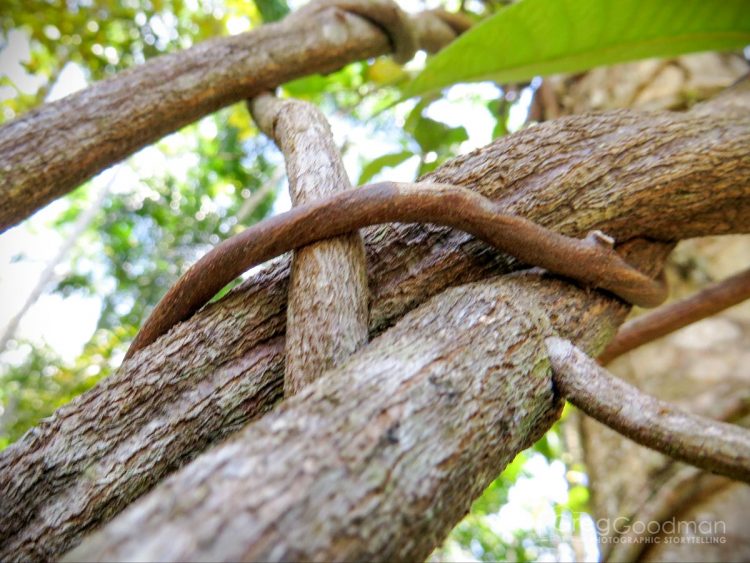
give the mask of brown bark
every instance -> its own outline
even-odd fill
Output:
[[[655,340],[698,321],[709,317],[750,298],[750,268],[707,287],[686,299],[666,305],[646,315],[640,316],[624,324],[614,339],[597,360],[603,365],[628,352],[648,342]]]
[[[653,307],[663,302],[667,293],[665,285],[646,276],[623,260],[614,248],[614,240],[600,231],[590,231],[585,238],[568,237],[505,210],[504,206],[463,187],[451,184],[382,182],[346,191],[321,200],[300,206],[256,224],[216,246],[188,269],[161,299],[145,322],[125,355],[126,360],[164,335],[174,326],[188,319],[225,286],[248,269],[286,252],[375,225],[396,222],[424,222],[459,229],[525,263],[542,267],[555,274],[575,280],[589,287],[604,289],[632,304]]]
[[[222,107],[245,99],[301,76],[334,71],[349,63],[389,53],[391,49],[388,37],[382,28],[360,17],[335,9],[324,9],[238,35],[205,41],[183,52],[161,56],[62,99],[42,106],[0,127],[0,232],[17,223],[51,201],[70,191],[95,174],[164,136]],[[419,45],[436,51],[456,36],[454,29],[436,12],[424,12],[413,17]]]
[[[678,460],[684,461],[711,472],[750,483],[750,432],[736,425],[719,422],[683,411],[672,404],[644,393],[609,372],[569,342],[558,338],[547,338],[547,349],[554,372],[553,380],[556,388],[567,400],[595,419],[634,441]]]
[[[601,552],[604,560],[741,561],[750,558],[750,530],[746,522],[749,489],[745,484],[703,473],[631,442],[590,418],[581,415],[582,441],[592,497],[592,517],[613,524],[618,517],[653,526],[672,521],[722,521],[727,525],[722,544],[709,543],[685,530],[653,537],[646,533],[602,534]],[[742,403],[747,414],[747,390],[750,379],[750,308],[742,305],[633,352],[608,366],[614,373],[653,395],[669,401],[690,412],[719,419]],[[749,69],[740,56],[708,53],[666,61],[646,61],[595,70],[572,80],[574,86],[560,95],[564,112],[632,106],[639,108],[683,107],[734,82]],[[711,280],[725,278],[747,264],[750,237],[737,236],[681,242],[667,271],[674,297],[685,297]],[[747,426],[747,420],[730,419]]]
[[[166,481],[65,557],[70,561],[136,560],[287,561],[422,561],[468,510],[471,503],[516,455],[543,435],[559,415],[561,404],[553,393],[543,337],[558,332],[596,353],[626,313],[626,305],[537,273],[497,278],[448,290],[415,310],[357,354],[226,443],[210,451]]]
[[[293,253],[288,293],[284,395],[292,395],[319,377],[324,371],[338,365],[368,340],[368,290],[364,244],[358,231],[347,235],[306,246]],[[249,106],[256,122],[264,133],[275,140],[285,157],[291,201],[295,206],[352,189],[329,126],[322,112],[311,104],[292,100],[279,100],[268,93],[250,100]]]
[[[5,510],[0,515],[1,558],[49,558],[76,544],[82,533],[107,520],[169,472],[245,422],[267,411],[280,394],[287,268],[284,262],[257,275],[222,301],[207,308],[125,364],[118,373],[62,409],[0,455],[0,493]],[[736,91],[718,113],[699,116],[621,112],[562,119],[519,132],[443,166],[427,180],[464,185],[502,203],[511,211],[566,234],[579,235],[598,228],[622,241],[641,236],[670,240],[691,236],[742,231],[750,225],[750,160],[745,149],[750,141],[750,114],[744,108],[750,101],[746,91]],[[366,231],[372,298],[370,332],[379,333],[403,314],[449,286],[478,280],[519,266],[466,234],[432,226],[392,225]],[[603,334],[601,345],[613,334]]]

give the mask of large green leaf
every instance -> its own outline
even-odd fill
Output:
[[[694,51],[737,49],[750,43],[750,0],[522,0],[507,7],[467,32],[430,60],[423,71],[404,88],[406,96],[421,95],[459,82],[492,80],[502,83],[526,80],[539,75],[580,71],[597,66],[650,57],[666,57]]]

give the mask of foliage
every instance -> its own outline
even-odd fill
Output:
[[[122,353],[151,308],[181,273],[201,254],[227,236],[267,215],[276,194],[266,186],[276,166],[263,156],[269,141],[256,136],[244,106],[238,105],[212,115],[134,156],[125,167],[128,182],[119,181],[102,202],[95,203],[90,182],[63,199],[63,207],[50,226],[64,233],[90,205],[102,206],[60,268],[65,273],[52,290],[62,296],[83,295],[102,303],[97,329],[76,360],[66,362],[44,343],[17,341],[10,354],[3,355],[0,376],[0,444],[8,444],[28,428],[95,382],[121,360]],[[201,40],[225,33],[230,24],[242,24],[247,28],[261,23],[261,15],[253,3],[234,1],[135,0],[125,4],[103,0],[91,2],[0,1],[0,38],[7,40],[1,80],[5,87],[0,118],[8,119],[42,102],[65,78],[63,69],[75,65],[89,81],[100,79],[154,56],[183,48]],[[25,37],[29,47],[28,57],[20,57],[23,73],[4,65],[15,56]],[[279,0],[272,6],[266,1],[266,9],[281,9],[285,4]],[[164,164],[154,170],[154,160]]]
[[[43,102],[67,65],[74,62],[84,70],[88,79],[94,81],[141,63],[150,57],[188,47],[199,40],[224,33],[228,21],[234,17],[247,17],[258,24],[259,17],[253,4],[232,0],[222,3],[211,0],[135,0],[131,2],[121,2],[117,0],[68,1],[58,0],[0,0],[0,32],[7,39],[12,31],[23,31],[30,40],[30,54],[24,65],[25,71],[41,85],[35,92],[24,96],[15,96],[4,100],[5,110],[0,119],[9,119]],[[21,94],[23,89],[6,75],[4,82]]]
[[[103,306],[99,328],[111,328],[124,325],[135,328],[141,325],[148,310],[193,262],[222,239],[240,230],[243,223],[250,224],[264,217],[270,209],[273,197],[265,197],[240,217],[240,211],[253,194],[261,190],[273,168],[262,154],[262,145],[257,138],[244,144],[240,142],[240,131],[222,119],[231,109],[207,119],[217,125],[215,135],[205,136],[194,130],[196,164],[188,169],[184,179],[168,172],[143,178],[143,193],[111,196],[107,201],[97,230],[99,235],[94,243],[108,259],[104,263],[108,276],[115,280],[115,287],[103,296]],[[96,292],[98,288],[89,286],[88,291]]]
[[[746,0],[723,0],[719,3],[702,0],[662,0],[655,2],[635,0],[602,1],[598,0],[523,0],[509,6],[475,26],[430,60],[424,69],[404,90],[407,97],[431,92],[458,82],[492,80],[503,83],[529,80],[535,76],[586,70],[593,67],[643,58],[672,56],[694,51],[740,49],[750,42],[750,11]]]
[[[285,0],[255,0],[255,3],[262,17],[263,21],[267,23],[277,21],[281,19],[289,13],[290,11],[289,7]]]
[[[4,406],[0,421],[0,450],[15,441],[32,426],[38,423],[40,419],[50,415],[59,407],[90,388],[112,371],[113,352],[128,336],[121,331],[98,331],[86,345],[82,354],[72,362],[65,362],[51,348],[20,342],[15,345],[26,353],[23,363],[11,367],[0,373],[0,403]]]

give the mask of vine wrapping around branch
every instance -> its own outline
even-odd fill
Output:
[[[505,213],[501,206],[468,189],[452,185],[423,183],[414,184],[385,182],[363,187],[298,207],[259,223],[220,244],[193,265],[166,294],[147,320],[126,354],[126,359],[164,334],[175,324],[188,318],[227,284],[248,269],[283,253],[323,239],[342,235],[367,226],[389,222],[427,222],[460,229],[527,263],[611,292],[631,303],[643,306],[656,306],[666,298],[666,287],[628,265],[612,248],[614,241],[598,231],[591,232],[585,239],[574,239],[549,230],[521,217]]]

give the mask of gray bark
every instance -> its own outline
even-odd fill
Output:
[[[445,291],[414,311],[339,368],[329,372],[274,411],[178,472],[65,557],[67,561],[139,560],[282,561],[423,560],[468,510],[471,503],[517,454],[543,435],[560,414],[561,401],[554,395],[543,337],[560,332],[591,352],[597,352],[621,320],[628,307],[609,298],[538,274],[499,277]]]
[[[368,289],[364,245],[360,234],[355,232],[348,235],[306,246],[293,253],[288,292],[284,396],[293,394],[331,368],[338,365],[368,340]],[[250,102],[249,107],[260,128],[275,141],[284,154],[289,182],[290,199],[295,206],[341,192],[352,188],[330,128],[322,112],[310,103],[292,100],[280,100],[270,95],[261,95]]]
[[[239,35],[208,40],[182,52],[161,56],[57,101],[41,106],[0,127],[0,232],[15,224],[54,199],[70,191],[95,174],[164,136],[222,107],[245,99],[301,76],[334,71],[350,63],[389,53],[391,49],[388,37],[382,29],[358,16],[333,9],[326,9],[259,28]],[[455,37],[451,27],[431,11],[413,17],[419,43],[424,49],[437,50]]]
[[[611,525],[621,517],[654,527],[675,520],[685,522],[723,522],[727,528],[723,543],[696,542],[685,526],[656,535],[629,533],[621,526],[622,534],[610,526],[609,533],[603,533],[600,548],[604,560],[619,561],[651,560],[660,561],[746,561],[750,556],[750,531],[745,517],[750,501],[750,489],[745,484],[703,472],[641,447],[588,417],[582,416],[579,421],[583,451],[592,493],[592,516]],[[608,366],[614,373],[644,391],[675,403],[688,412],[747,426],[747,391],[750,372],[746,350],[750,349],[747,314],[727,312],[705,328],[700,346],[677,345],[678,335],[652,343]],[[610,109],[619,107],[652,108],[684,108],[689,101],[710,96],[748,72],[748,66],[741,56],[730,54],[702,53],[671,60],[652,60],[596,69],[582,76],[571,77],[560,97],[565,112]],[[668,274],[675,296],[685,297],[696,288],[678,275],[685,264],[724,264],[723,268],[709,268],[720,279],[747,265],[749,243],[746,237],[729,237],[712,241],[690,241],[677,248],[682,257],[680,266],[670,268]],[[718,327],[728,325],[740,333],[734,341],[717,340]]]

